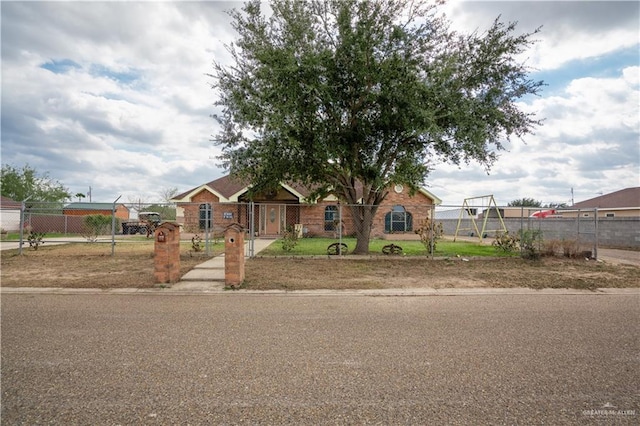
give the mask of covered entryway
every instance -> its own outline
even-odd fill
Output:
[[[281,222],[284,216],[282,213],[284,206],[273,204],[265,204],[260,206],[261,211],[260,212],[260,235],[279,235],[282,227]]]

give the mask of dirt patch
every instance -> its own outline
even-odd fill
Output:
[[[17,255],[17,250],[3,251],[1,261],[0,286],[5,287],[53,287],[76,288],[150,288],[155,286],[153,275],[154,269],[153,243],[147,244],[119,244],[112,257],[110,245],[100,244],[68,244],[48,247],[44,246],[36,250],[25,250],[23,255]],[[186,247],[181,253],[181,275],[185,274],[195,266],[209,259],[202,253],[191,253]]]
[[[640,267],[634,265],[556,258],[545,258],[539,261],[529,261],[518,258],[474,259],[467,261],[457,258],[432,260],[418,257],[316,258],[283,258],[259,257],[246,261],[246,282],[243,288],[264,290],[269,289],[376,289],[399,288],[463,288],[486,287],[575,288],[589,289],[612,287],[640,287]],[[3,251],[1,261],[0,285],[4,287],[127,288],[153,288],[153,243],[134,245],[119,244],[113,257],[108,245],[77,244],[43,247],[37,251],[27,250],[19,257],[15,251]],[[181,254],[181,275],[208,259],[201,253],[191,253],[186,245]]]
[[[534,261],[517,258],[456,260],[412,258],[371,258],[359,260],[350,259],[256,258],[246,262],[246,282],[244,288],[265,290],[271,289],[355,289],[406,288],[462,288],[485,287],[573,288],[590,289],[612,287],[640,287],[640,268],[632,265],[616,265],[593,261],[550,258]]]

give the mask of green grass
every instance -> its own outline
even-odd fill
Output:
[[[260,255],[283,256],[309,256],[314,255],[319,256],[327,254],[327,245],[338,241],[337,239],[323,238],[304,238],[298,240],[298,244],[290,251],[287,252],[282,249],[282,240],[277,240],[266,249],[260,253]],[[452,257],[459,256],[463,257],[486,256],[505,256],[505,254],[497,251],[493,246],[467,242],[438,241],[436,250],[434,255],[440,257]],[[382,249],[385,245],[392,244],[398,245],[402,247],[404,256],[427,256],[430,254],[423,244],[419,241],[399,241],[376,239],[370,241],[369,254],[382,254]],[[356,238],[343,238],[342,242],[348,245],[349,253],[356,247]]]
[[[55,233],[51,232],[49,233],[45,233],[43,239],[50,238],[78,237],[82,236],[79,234],[73,234]],[[4,241],[20,241],[20,236],[19,232],[10,232],[1,238]],[[29,232],[24,231],[23,237],[26,242],[27,240]]]

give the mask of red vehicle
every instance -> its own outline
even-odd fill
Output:
[[[548,210],[541,210],[537,211],[530,215],[530,217],[535,218],[543,218],[552,217],[556,215],[556,210],[554,209],[550,209]]]

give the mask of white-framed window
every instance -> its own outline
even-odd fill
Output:
[[[338,209],[336,205],[330,205],[325,207],[324,218],[324,231],[335,231],[336,227],[336,222],[338,219]]]
[[[400,205],[395,205],[390,212],[385,215],[385,233],[399,232],[403,232],[412,231],[412,217],[411,213],[407,212],[405,208]]]
[[[212,218],[212,208],[211,204],[207,203],[199,204],[199,229],[212,229],[213,225]]]

